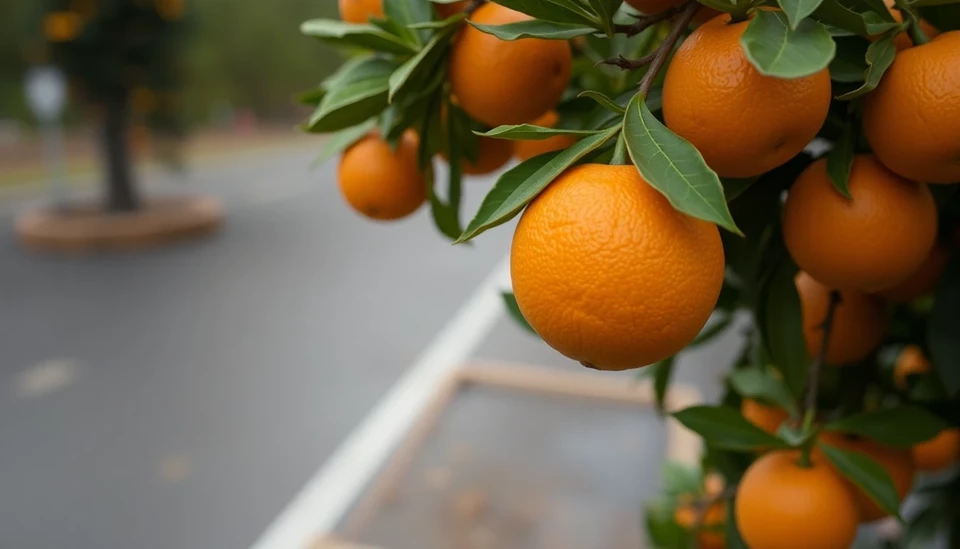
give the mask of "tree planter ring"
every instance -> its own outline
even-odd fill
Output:
[[[64,209],[45,207],[29,210],[19,215],[16,221],[16,232],[21,243],[27,248],[40,251],[70,254],[88,254],[101,252],[140,251],[205,236],[213,232],[221,225],[224,215],[223,207],[216,198],[201,196],[173,196],[147,199],[140,210],[127,213],[109,213],[102,210],[99,205],[81,204]]]

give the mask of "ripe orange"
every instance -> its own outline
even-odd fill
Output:
[[[960,30],[942,34],[926,44],[905,49],[898,53],[893,63],[884,75],[876,89],[864,98],[863,131],[878,160],[898,174],[914,181],[930,183],[948,183],[960,181],[960,72]]]
[[[723,527],[726,521],[726,507],[724,503],[718,501],[705,509],[701,525],[701,529],[697,535],[697,549],[724,549],[726,545]],[[697,526],[699,510],[692,505],[687,504],[678,506],[675,512],[674,517],[675,522],[684,529],[690,530]]]
[[[835,433],[826,432],[821,434],[820,438],[823,442],[841,449],[858,453],[872,460],[881,466],[890,477],[901,500],[905,497],[912,487],[915,472],[913,460],[909,449],[888,447],[863,438]],[[870,497],[851,482],[847,482],[850,490],[854,493],[860,515],[861,522],[869,522],[888,516]]]
[[[950,256],[949,250],[941,244],[937,243],[917,270],[905,280],[896,286],[884,290],[878,293],[886,299],[895,302],[908,302],[931,293],[935,290],[947,266]]]
[[[845,198],[833,188],[826,171],[826,159],[820,159],[809,166],[790,188],[785,205],[783,220],[784,239],[790,254],[800,267],[821,283],[837,289],[855,289],[872,292],[901,283],[921,266],[935,243],[937,228],[937,210],[932,194],[926,186],[903,179],[884,168],[872,155],[855,155],[849,179],[849,189],[853,200]]]
[[[960,429],[956,428],[942,430],[934,439],[913,446],[912,453],[917,470],[931,472],[941,470],[954,464],[960,459]]]
[[[480,137],[478,154],[476,163],[472,163],[464,157],[461,162],[462,169],[464,174],[473,175],[485,175],[497,171],[510,161],[513,155],[513,144],[511,141],[491,138],[487,137]]]
[[[908,33],[905,31],[897,35],[894,40],[895,48],[898,52],[902,50],[913,46],[913,42]],[[939,35],[939,30],[923,19],[920,19],[920,26],[925,35],[929,38],[933,38]],[[885,4],[893,17],[898,23],[902,22],[902,15],[900,11],[896,9],[894,0],[885,0]],[[872,40],[877,37],[871,37]]]
[[[382,0],[338,0],[339,13],[343,21],[351,23],[367,23],[371,17],[380,18],[384,18],[384,13],[382,4]]]
[[[897,358],[894,368],[894,381],[897,388],[904,391],[909,388],[908,381],[908,377],[912,375],[920,375],[931,371],[931,366],[922,349],[916,345],[907,345],[901,352]]]
[[[346,201],[358,212],[370,218],[380,220],[392,220],[402,218],[416,211],[426,200],[426,183],[417,166],[417,150],[419,141],[415,133],[409,131],[404,134],[395,151],[391,150],[389,144],[376,135],[367,136],[352,146],[343,154],[338,173],[339,186]]]
[[[466,26],[453,47],[450,55],[449,78],[452,89],[463,109],[475,119],[491,126],[523,123],[537,118],[553,108],[560,100],[570,80],[572,57],[569,42],[561,40],[523,39],[511,42],[502,41],[471,26]],[[529,16],[489,1],[477,9],[469,18],[476,23],[498,25],[530,20]]]
[[[441,18],[445,19],[464,11],[469,6],[470,2],[469,0],[464,0],[462,1],[456,2],[449,4],[436,4],[435,7]]]
[[[761,429],[771,434],[775,434],[782,423],[789,418],[787,412],[777,407],[768,406],[756,400],[746,398],[741,401],[741,413],[747,420]]]
[[[514,292],[523,315],[548,344],[566,356],[601,370],[622,370],[647,365],[676,354],[695,337],[707,321],[717,301],[724,277],[724,256],[717,226],[682,214],[644,180],[633,166],[586,164],[567,170],[530,203],[517,226],[511,249],[511,273]]]
[[[852,493],[821,456],[811,455],[812,465],[807,468],[799,466],[799,451],[775,451],[762,456],[747,469],[740,483],[735,504],[736,519],[742,536],[749,549],[848,549],[856,537],[859,518],[856,503]]]
[[[879,346],[883,339],[886,325],[886,307],[882,299],[855,291],[849,290],[841,292],[840,302],[835,309],[830,339],[825,357],[826,363],[839,365],[858,361],[866,357]],[[823,324],[829,307],[830,289],[812,278],[809,274],[800,271],[795,280],[801,303],[806,350],[812,358],[817,356],[823,343]]]
[[[723,14],[698,27],[680,46],[667,70],[663,90],[662,108],[666,126],[692,143],[700,152],[708,165],[722,177],[751,177],[768,171],[782,164],[800,152],[815,136],[825,121],[831,98],[831,84],[827,68],[809,77],[788,80],[761,75],[747,59],[739,40],[748,22],[730,24],[730,14]]]
[[[541,140],[514,141],[513,144],[515,154],[522,162],[539,155],[558,150],[566,149],[575,143],[574,137],[569,136],[556,136]],[[551,128],[555,127],[559,120],[558,114],[552,110],[530,123],[534,125]]]

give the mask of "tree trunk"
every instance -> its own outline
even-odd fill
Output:
[[[132,176],[127,138],[127,96],[106,99],[104,103],[104,115],[103,140],[107,175],[105,203],[106,209],[110,212],[128,212],[138,210],[141,202]]]

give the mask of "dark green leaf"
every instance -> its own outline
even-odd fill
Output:
[[[297,102],[306,106],[317,107],[325,94],[326,94],[326,89],[322,87],[298,94],[296,97]]]
[[[324,142],[317,158],[312,163],[313,166],[319,166],[356,142],[376,127],[376,119],[370,119],[362,123],[352,127],[346,128],[330,135]]]
[[[599,17],[600,22],[600,26],[608,36],[613,36],[614,32],[614,17],[624,0],[587,0],[590,6]]]
[[[947,426],[943,420],[920,407],[905,405],[899,407],[859,413],[827,424],[824,428],[827,430],[861,435],[886,445],[898,447],[907,447],[932,439]]]
[[[539,19],[556,22],[594,25],[598,22],[595,17],[590,17],[587,11],[573,0],[497,0],[496,3]]]
[[[739,368],[733,371],[729,378],[731,385],[742,396],[753,399],[757,399],[774,405],[785,410],[792,415],[797,414],[797,406],[796,401],[782,381],[770,368],[763,366],[751,366],[744,368]]]
[[[520,310],[518,303],[514,294],[509,292],[503,292],[502,295],[505,305],[511,317],[523,328],[532,334],[537,335],[535,331],[525,318]]]
[[[691,535],[689,531],[676,523],[674,516],[675,510],[673,502],[658,505],[650,504],[646,505],[643,513],[648,537],[657,549],[664,548],[684,548],[689,546]]]
[[[911,519],[907,522],[903,540],[903,549],[929,549],[936,546],[936,537],[945,517],[943,510],[934,505],[930,505],[918,513]]]
[[[836,45],[826,28],[820,23],[812,19],[804,19],[795,30],[791,29],[785,14],[780,11],[758,10],[740,38],[740,42],[749,61],[762,74],[786,79],[803,77],[817,73],[827,67],[835,56]]]
[[[595,135],[602,132],[595,130],[575,130],[559,128],[553,128],[538,126],[530,124],[522,124],[518,125],[509,125],[499,126],[486,132],[475,132],[477,135],[501,139],[520,140],[542,140],[557,136],[573,136],[579,138]]]
[[[617,126],[584,138],[565,150],[541,155],[530,159],[504,173],[484,199],[477,213],[457,242],[464,242],[491,228],[504,223],[519,213],[525,205],[544,189],[552,181],[570,166],[614,137],[620,131]]]
[[[308,122],[306,128],[312,132],[328,132],[340,130],[360,123],[378,114],[387,107],[387,96],[389,84],[389,76],[383,75],[376,78],[371,78],[343,85],[329,90]]]
[[[867,68],[863,74],[864,83],[857,89],[836,97],[840,100],[850,100],[866,94],[876,88],[883,75],[893,62],[896,52],[894,41],[898,33],[894,30],[885,34],[869,45],[866,55]]]
[[[565,23],[559,23],[541,20],[531,20],[501,25],[489,25],[470,22],[472,26],[485,33],[493,35],[502,40],[507,41],[529,38],[536,38],[554,40],[567,40],[596,32],[594,28],[583,24]]]
[[[822,0],[777,0],[787,18],[791,29],[796,30],[801,21],[813,13],[819,6]]]
[[[725,527],[725,542],[724,549],[749,549],[742,537],[738,527],[735,509],[735,497],[727,506],[727,517]]]
[[[682,424],[702,437],[706,443],[717,448],[746,451],[752,450],[774,448],[783,448],[787,446],[781,440],[760,429],[745,419],[738,411],[731,408],[720,406],[694,406],[672,414]]]
[[[602,93],[590,90],[579,93],[578,97],[589,97],[601,105],[614,112],[621,114],[625,113],[625,108],[613,100]]]
[[[698,334],[696,338],[688,344],[687,349],[701,345],[710,341],[727,329],[732,323],[733,319],[731,315],[726,315],[712,322]]]
[[[737,234],[741,234],[730,214],[718,176],[708,167],[700,154],[693,145],[671,131],[655,118],[646,105],[642,96],[638,94],[629,104],[624,117],[623,130],[627,147],[634,163],[640,173],[649,184],[663,194],[674,208],[693,217],[715,223]]]
[[[734,200],[745,192],[757,181],[758,177],[753,177],[749,178],[721,178],[721,183],[723,187],[726,200],[730,202]]]
[[[769,278],[762,287],[759,296],[757,321],[761,329],[766,347],[773,361],[781,371],[787,386],[793,395],[798,396],[802,394],[810,361],[806,348],[803,330],[803,322],[799,298],[794,281],[796,266],[785,256],[777,265]]]
[[[846,198],[851,199],[848,182],[854,156],[858,136],[854,129],[852,122],[847,122],[843,132],[828,154],[826,164],[827,173],[835,189]]]
[[[428,0],[382,0],[383,8],[386,17],[396,22],[400,30],[401,35],[409,42],[418,47],[424,43],[424,35],[416,30],[410,28],[410,25],[433,21],[434,7]]]
[[[949,263],[936,292],[932,311],[929,318],[928,341],[932,362],[949,394],[956,395],[960,390],[960,339],[957,328],[960,324],[960,254],[955,253]]]
[[[421,50],[402,65],[390,76],[388,100],[392,102],[396,96],[406,89],[423,82],[428,79],[439,70],[437,66],[449,43],[452,34],[451,30],[447,29],[435,34]]]
[[[814,17],[820,21],[855,33],[864,37],[877,35],[898,25],[892,19],[888,20],[889,12],[885,17],[874,11],[866,11],[867,7],[861,6],[856,9],[852,9],[839,0],[823,0],[818,8],[814,13]]]
[[[664,413],[664,403],[666,394],[672,375],[675,357],[670,357],[657,363],[650,367],[655,368],[654,377],[654,389],[656,408],[660,413]]]
[[[820,442],[819,447],[838,471],[857,486],[883,510],[892,516],[899,517],[899,506],[900,500],[895,487],[889,475],[879,464],[859,453],[843,450]]]
[[[304,22],[301,26],[301,33],[338,45],[357,47],[388,53],[407,55],[415,53],[415,48],[398,37],[383,30],[371,24],[353,24],[336,20],[322,19],[315,19]]]

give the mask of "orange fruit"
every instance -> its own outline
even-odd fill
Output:
[[[861,154],[855,156],[849,178],[849,189],[852,199],[844,198],[831,184],[826,169],[826,159],[820,159],[809,166],[797,179],[790,189],[784,208],[783,225],[785,243],[792,257],[800,267],[821,283],[834,288],[873,292],[896,285],[904,281],[921,266],[935,243],[937,230],[937,210],[932,194],[926,186],[903,179],[883,167],[872,155]]]
[[[848,549],[856,538],[859,516],[854,496],[845,483],[820,456],[811,455],[811,467],[799,466],[799,451],[774,451],[761,456],[746,471],[740,483],[735,504],[736,519],[741,534],[749,549]]]
[[[960,428],[950,428],[942,431],[932,439],[913,446],[912,451],[913,460],[917,470],[929,472],[938,471],[955,464],[960,458]]]
[[[489,174],[498,170],[508,163],[512,157],[514,152],[512,142],[508,140],[504,140],[486,137],[480,137],[476,164],[471,162],[465,158],[462,158],[461,163],[462,170],[464,174],[473,175],[484,175]]]
[[[920,347],[916,345],[907,345],[898,356],[894,366],[894,371],[893,375],[895,384],[898,389],[905,391],[909,388],[908,377],[912,375],[920,375],[931,371],[931,366],[929,361]]]
[[[339,165],[338,178],[341,193],[348,203],[358,212],[370,218],[380,220],[392,220],[402,218],[416,211],[426,201],[426,184],[417,164],[417,152],[419,141],[414,131],[406,131],[394,152],[389,145],[377,135],[369,135],[346,150]]]
[[[741,413],[744,418],[761,429],[771,434],[775,434],[782,423],[789,418],[787,412],[777,407],[768,406],[756,400],[744,398],[741,403]]]
[[[739,41],[748,22],[730,24],[730,14],[723,14],[698,27],[681,45],[667,69],[663,90],[662,109],[666,126],[689,141],[699,150],[707,164],[723,177],[751,177],[768,171],[784,163],[797,154],[815,137],[826,119],[831,97],[831,83],[827,69],[803,78],[783,79],[761,75],[749,62]]]
[[[605,370],[621,370],[648,365],[678,353],[701,331],[717,301],[724,277],[724,254],[717,226],[680,213],[631,166],[587,164],[568,169],[533,200],[523,214],[514,234],[511,252],[511,273],[516,299],[525,318],[548,344],[568,357],[595,368]]]
[[[382,0],[338,0],[339,12],[342,20],[346,22],[359,24],[368,22],[371,17],[376,18],[383,18],[384,14]]]
[[[723,527],[726,521],[726,507],[724,503],[718,502],[709,506],[704,512],[700,530],[697,535],[697,549],[724,549],[726,545]],[[678,506],[674,515],[675,522],[684,529],[691,530],[697,526],[699,510],[692,505],[687,504]]]
[[[908,179],[928,183],[948,183],[960,181],[960,31],[952,31],[940,35],[927,44],[908,48],[898,53],[876,88],[864,98],[863,127],[864,133],[878,160],[894,172]]]
[[[858,453],[872,460],[878,464],[885,470],[892,480],[901,501],[912,488],[915,470],[913,460],[909,449],[888,447],[864,438],[834,433],[825,432],[821,434],[820,439],[827,444],[841,449]],[[853,492],[860,515],[861,522],[870,522],[888,516],[871,498],[854,484],[848,481],[849,488]]]
[[[518,159],[524,161],[539,155],[554,151],[566,149],[575,143],[574,137],[560,135],[541,140],[533,140],[513,141],[514,152]],[[544,127],[554,128],[559,121],[559,117],[556,111],[551,110],[535,120],[531,124]]]
[[[473,118],[491,126],[523,123],[537,118],[556,106],[565,91],[570,79],[572,58],[569,42],[563,40],[525,39],[508,42],[482,32],[471,26],[466,26],[451,50],[449,69],[449,81],[461,107]],[[531,20],[529,16],[488,1],[478,8],[470,17],[471,21],[482,24],[499,25]]]
[[[886,325],[886,306],[883,300],[871,295],[852,290],[841,291],[840,301],[835,310],[833,320],[830,339],[824,360],[829,364],[845,364],[858,361],[866,357],[879,346],[883,339]],[[829,308],[830,296],[830,289],[812,278],[808,273],[801,272],[794,278],[800,299],[806,348],[809,355],[814,358],[819,354],[824,334],[823,323]]]
[[[897,302],[908,302],[931,293],[935,290],[946,269],[950,256],[949,250],[938,242],[931,250],[927,257],[917,270],[905,280],[893,287],[880,291],[879,295],[890,301]]]
[[[464,11],[469,6],[470,2],[469,0],[460,1],[448,4],[435,4],[435,8],[442,19],[446,19]]]
[[[902,50],[914,46],[913,42],[908,32],[905,31],[900,33],[895,37],[894,42],[895,48],[898,52]],[[939,30],[922,18],[920,24],[921,29],[928,38],[933,38],[939,35]],[[885,0],[885,4],[893,17],[898,23],[902,22],[902,15],[900,11],[896,9],[894,0]],[[871,37],[872,40],[877,37]]]

